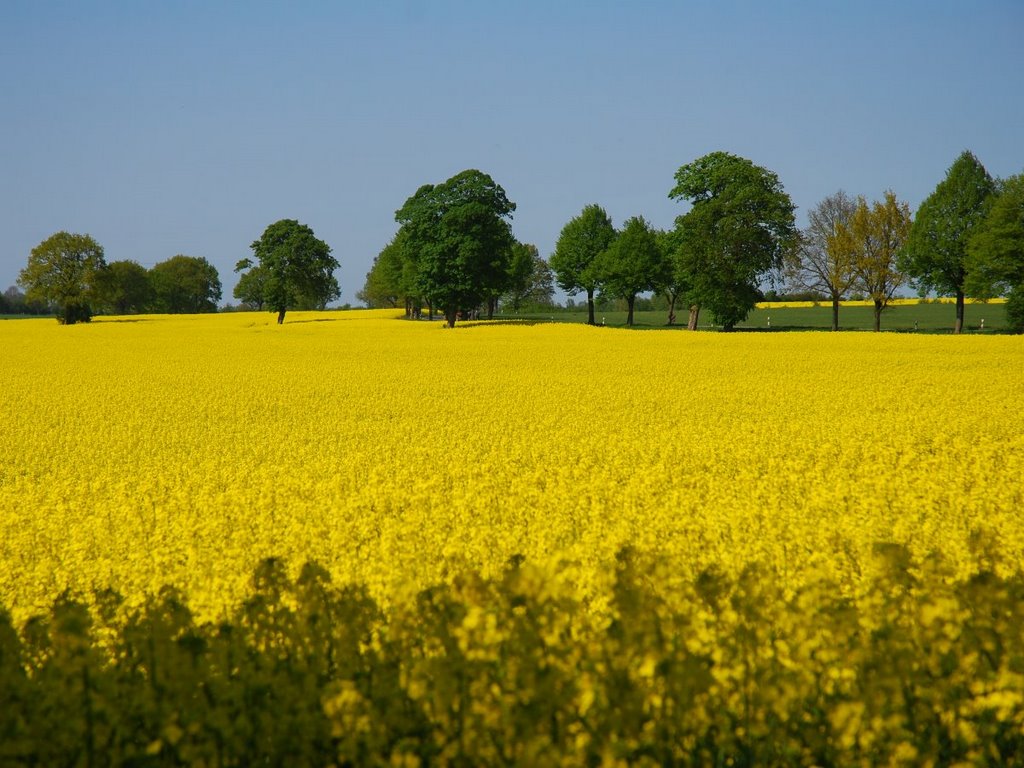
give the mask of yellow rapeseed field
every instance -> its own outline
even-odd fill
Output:
[[[1017,337],[801,333],[749,334],[638,332],[560,324],[469,324],[447,331],[438,323],[401,321],[388,311],[289,314],[283,327],[269,313],[103,318],[64,328],[51,320],[0,321],[2,448],[0,456],[0,600],[20,621],[47,608],[65,588],[83,595],[110,586],[136,602],[168,583],[184,588],[200,616],[214,617],[245,595],[255,564],[274,554],[296,569],[310,559],[320,563],[338,580],[363,582],[384,605],[467,566],[494,576],[514,554],[544,565],[599,611],[610,564],[622,547],[666,557],[665,582],[686,581],[710,565],[734,575],[753,562],[793,590],[822,573],[854,594],[872,575],[876,542],[904,543],[918,557],[939,551],[961,577],[992,561],[1005,570],[1024,562],[1024,339]]]

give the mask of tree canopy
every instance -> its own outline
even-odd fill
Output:
[[[848,223],[841,225],[837,235],[842,247],[848,249],[857,278],[856,286],[871,298],[874,308],[874,330],[879,332],[882,313],[895,293],[906,281],[906,276],[899,266],[898,257],[905,243],[911,224],[911,213],[907,203],[898,201],[894,193],[890,190],[885,192],[883,200],[869,204],[863,196],[859,196],[855,210]]]
[[[31,302],[40,302],[54,306],[57,310],[57,320],[62,324],[73,324],[77,322],[87,322],[91,319],[98,275],[105,267],[104,250],[89,234],[75,234],[62,231],[51,236],[32,249],[26,266],[19,275],[18,284],[25,289],[25,300]]]
[[[854,285],[856,276],[851,250],[843,244],[839,235],[842,228],[848,226],[858,205],[844,191],[840,190],[820,201],[808,214],[808,226],[801,232],[797,246],[786,259],[785,276],[788,283],[796,289],[828,295],[832,303],[832,331],[838,331],[840,302]]]
[[[98,273],[96,289],[97,304],[102,310],[117,314],[139,313],[148,311],[151,307],[154,299],[154,293],[149,271],[139,263],[131,260],[120,260],[108,263],[104,269]]]
[[[784,255],[791,249],[797,238],[793,204],[775,174],[743,158],[724,152],[713,152],[679,168],[675,175],[676,184],[668,195],[673,199],[691,201],[692,209],[676,220],[687,261],[685,268],[694,302],[708,308],[725,330],[729,330],[746,317],[760,297],[759,283],[770,271],[782,268]]]
[[[504,189],[485,173],[470,168],[440,184],[423,186],[394,214],[407,239],[407,246],[415,255],[417,288],[420,295],[444,312],[447,327],[454,327],[460,311],[474,309],[485,301],[501,294],[508,284],[508,268],[514,242],[509,221],[516,207],[507,197]]]
[[[215,312],[222,295],[222,288],[218,272],[214,266],[204,257],[194,257],[180,254],[155,265],[149,272],[155,297],[155,307],[158,311],[166,313],[200,313]]]
[[[599,256],[611,245],[617,234],[606,211],[596,203],[584,207],[580,214],[569,221],[562,229],[550,260],[550,265],[555,274],[558,285],[570,295],[586,291],[588,308],[588,324],[595,325],[594,296],[600,284],[597,262]]]
[[[1011,327],[1019,331],[1024,330],[1024,173],[1007,178],[1002,182],[986,216],[975,229],[968,243],[967,267],[968,271],[967,285],[973,295],[988,298],[998,295],[1008,295],[1007,314]]]
[[[900,256],[900,267],[922,291],[935,291],[941,295],[956,296],[956,320],[954,332],[960,334],[963,324],[968,241],[984,218],[995,190],[995,183],[984,167],[970,151],[964,151],[948,170],[945,178],[919,207],[908,235],[905,247]]]
[[[542,305],[546,306],[552,304],[553,284],[553,276],[549,264],[540,256],[536,245],[517,242],[513,245],[509,268],[509,283],[501,298],[503,303],[517,313],[526,304]]]
[[[334,272],[340,265],[331,254],[331,249],[324,241],[317,239],[311,228],[292,219],[282,219],[268,226],[260,238],[250,245],[257,263],[249,259],[242,259],[236,265],[237,272],[258,268],[263,273],[250,282],[260,284],[264,303],[277,313],[277,324],[283,323],[287,310],[298,306],[322,308],[341,294]],[[253,293],[250,297],[250,302],[256,297]]]
[[[656,233],[642,217],[636,216],[626,221],[621,232],[601,255],[597,263],[601,281],[605,291],[625,300],[627,304],[627,326],[632,326],[634,319],[634,307],[637,294],[647,291],[658,290],[671,280],[671,265],[660,247]]]

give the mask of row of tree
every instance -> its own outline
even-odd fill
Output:
[[[985,298],[1008,295],[1007,315],[1011,325],[1024,328],[1024,175],[1002,180],[993,179],[974,155],[966,150],[956,159],[934,191],[922,203],[912,221],[908,207],[888,191],[883,202],[868,203],[863,197],[853,200],[841,190],[821,201],[809,214],[809,224],[786,263],[784,274],[790,285],[828,295],[833,305],[833,330],[838,328],[838,303],[852,291],[863,290],[875,301],[875,330],[882,310],[900,286],[911,285],[923,295],[930,292],[956,298],[955,333],[963,328],[965,296]]]
[[[792,202],[773,172],[726,152],[714,152],[678,169],[669,197],[691,205],[669,231],[656,230],[641,216],[632,217],[617,231],[602,207],[590,204],[564,226],[548,264],[533,245],[517,242],[509,224],[516,206],[491,176],[469,169],[440,184],[421,186],[394,215],[399,228],[391,242],[376,257],[358,297],[369,306],[404,306],[408,315],[418,316],[422,306],[442,312],[449,327],[461,316],[494,313],[499,301],[515,310],[527,304],[551,304],[554,282],[571,295],[586,293],[589,323],[593,324],[595,295],[625,300],[631,326],[636,297],[649,291],[666,296],[670,325],[680,304],[689,310],[688,327],[695,328],[703,308],[727,331],[746,318],[768,282],[823,294],[833,301],[833,330],[839,328],[839,302],[853,293],[865,294],[874,302],[876,331],[884,308],[903,285],[956,298],[956,333],[962,329],[965,296],[1009,295],[1007,314],[1011,324],[1024,329],[1024,175],[995,181],[971,152],[963,152],[913,218],[908,205],[888,190],[881,200],[852,199],[841,190],[820,202],[810,213],[807,229],[796,229]],[[88,320],[94,312],[214,312],[222,292],[216,269],[206,259],[179,255],[148,269],[132,261],[105,262],[102,248],[90,236],[59,232],[36,246],[19,278],[26,305],[49,307],[63,324]],[[240,278],[234,293],[248,308],[274,310],[282,323],[288,308],[322,308],[340,295],[331,248],[300,222],[288,219],[272,223],[251,246],[254,255],[236,263]]]
[[[669,198],[690,202],[690,210],[677,218],[672,231],[655,230],[642,216],[630,217],[618,231],[602,206],[590,204],[564,226],[548,264],[533,247],[515,242],[509,222],[516,206],[494,180],[477,170],[463,171],[442,184],[422,186],[396,213],[399,231],[375,259],[359,297],[369,306],[404,306],[408,315],[417,315],[421,305],[443,312],[449,327],[460,316],[486,310],[489,317],[500,300],[515,310],[527,301],[551,302],[551,275],[565,292],[587,296],[588,322],[594,324],[595,297],[623,299],[627,306],[627,324],[632,324],[636,297],[649,291],[666,296],[669,325],[675,322],[677,305],[688,309],[688,327],[695,328],[702,308],[727,331],[746,318],[767,283],[826,296],[833,302],[833,330],[839,329],[839,302],[852,295],[866,295],[874,304],[874,328],[879,331],[882,313],[901,287],[957,297],[955,332],[961,332],[966,293],[982,298],[1009,294],[1008,315],[1013,324],[1024,327],[1024,182],[1020,176],[994,181],[971,152],[964,152],[914,216],[891,190],[874,202],[838,191],[815,206],[803,231],[796,229],[792,202],[774,173],[732,153],[714,152],[678,169]]]
[[[56,315],[62,325],[89,321],[95,313],[127,314],[148,312],[161,313],[194,313],[215,312],[223,291],[217,269],[205,258],[177,255],[148,269],[132,260],[106,262],[103,249],[90,235],[59,232],[49,237],[33,249],[18,281],[25,293],[6,293],[4,306],[19,300],[20,309]],[[339,296],[339,286],[333,274],[338,265],[326,243],[317,239],[310,228],[293,220],[281,220],[269,226],[261,238],[251,244],[255,259],[242,259],[235,268],[242,273],[233,295],[253,310],[269,307],[278,313],[278,323],[283,322],[287,308],[322,308]]]
[[[124,314],[146,312],[177,313],[216,312],[222,289],[217,269],[204,258],[179,255],[158,263],[149,270],[133,260],[105,262],[103,247],[87,234],[75,234],[62,231],[49,237],[33,249],[25,268],[21,271],[18,282],[25,290],[24,301],[57,315],[58,321],[65,324],[87,321],[96,313]]]

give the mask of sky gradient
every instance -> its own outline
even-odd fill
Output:
[[[739,154],[777,173],[804,223],[807,210],[839,188],[874,199],[890,188],[915,211],[963,149],[971,149],[994,177],[1024,172],[1024,1],[803,2],[446,2],[67,2],[4,0],[0,19],[0,291],[14,283],[32,248],[58,230],[91,234],[105,249],[107,261],[133,259],[147,267],[180,253],[208,258],[219,270],[227,302],[237,279],[232,268],[271,222],[290,217],[309,225],[340,261],[341,302],[353,302],[373,259],[395,232],[394,212],[417,188],[474,167],[491,175],[517,205],[512,231],[549,257],[563,225],[592,201],[604,205],[617,226],[637,214],[666,229],[687,206],[667,199],[677,168],[715,149]]]

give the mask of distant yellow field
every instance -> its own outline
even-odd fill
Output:
[[[756,304],[756,308],[761,309],[786,308],[807,308],[817,306],[830,306],[830,300],[820,301],[790,301],[760,302]],[[954,304],[956,299],[952,297],[941,297],[932,299],[923,300],[918,298],[896,298],[889,301],[888,306],[911,306],[919,304],[925,301],[929,303]],[[970,298],[965,299],[965,304],[1002,304],[1007,301],[1004,297],[983,300]],[[873,306],[873,300],[845,300],[840,302],[842,307]]]
[[[211,617],[242,596],[256,564],[267,555],[283,556],[296,569],[309,558],[321,562],[337,579],[362,581],[385,603],[467,565],[493,575],[516,553],[551,567],[599,606],[609,565],[622,546],[666,555],[682,580],[712,564],[732,573],[755,561],[794,587],[822,571],[853,591],[870,575],[874,541],[903,542],[917,555],[939,550],[965,575],[994,553],[1005,570],[1024,562],[1024,338],[851,334],[636,333],[575,325],[470,324],[446,331],[439,323],[403,322],[379,312],[291,313],[282,327],[268,314],[110,318],[65,328],[49,319],[0,323],[4,451],[0,460],[0,601],[21,619],[46,608],[65,587],[84,593],[111,585],[134,601],[168,582],[185,588],[202,616]]]

